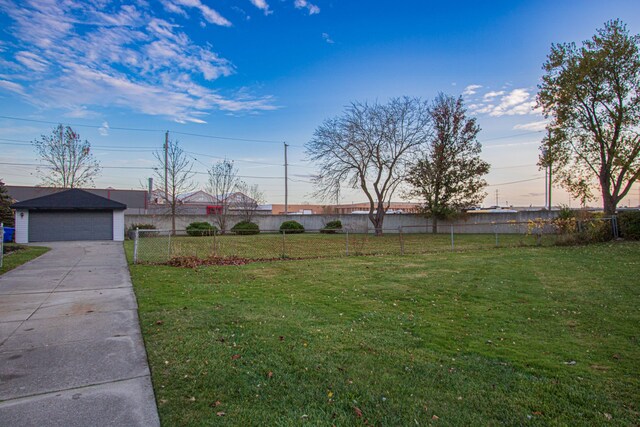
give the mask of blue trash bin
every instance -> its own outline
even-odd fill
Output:
[[[6,243],[11,243],[13,240],[15,229],[16,228],[10,227],[3,227],[4,229],[4,235],[3,242]]]

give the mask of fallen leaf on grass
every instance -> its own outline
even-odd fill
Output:
[[[162,320],[158,320],[154,323],[157,325],[163,325],[164,323],[164,321]]]
[[[190,397],[189,400],[191,402],[195,402],[196,400],[196,398],[194,397]]]
[[[231,358],[231,360],[237,360],[241,358],[241,355],[239,354],[234,354]]]
[[[221,411],[219,412],[217,412],[216,415],[220,417],[227,415],[224,413],[226,412]]]
[[[362,411],[357,407],[353,407],[355,413],[358,418],[362,417],[363,415]]]
[[[282,341],[286,340],[285,339],[285,337],[283,336],[279,336],[279,340]]]
[[[533,412],[532,413],[532,414],[538,416],[542,415],[542,412],[540,411],[535,411]]]
[[[604,415],[604,416],[607,420],[611,420],[612,419],[612,415],[607,413],[602,414]]]
[[[438,416],[434,414],[432,417],[432,420],[438,420],[439,418]]]
[[[212,403],[209,406],[213,408],[218,406],[222,404],[221,403],[220,401],[216,401]]]
[[[273,372],[271,371],[269,371],[267,375],[269,377],[267,378],[272,378],[273,376]]]

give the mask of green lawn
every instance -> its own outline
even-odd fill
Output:
[[[406,254],[433,253],[452,250],[463,251],[485,249],[492,249],[498,246],[509,247],[522,246],[553,245],[560,237],[556,235],[545,235],[539,240],[534,236],[519,234],[456,234],[452,240],[450,234],[403,233],[389,233],[377,238],[371,234],[355,233],[327,234],[311,233],[282,235],[278,233],[262,233],[258,235],[240,236],[230,234],[218,236],[194,237],[183,236],[140,238],[138,253],[140,262],[166,262],[169,256],[194,256],[205,258],[210,255],[221,256],[236,256],[252,259],[338,257],[349,255]]]
[[[4,243],[5,250],[9,249],[10,253],[5,253],[2,266],[0,269],[0,275],[19,266],[47,252],[49,248],[34,246],[25,246],[9,243]]]
[[[421,255],[350,257],[189,269],[133,264],[131,270],[162,423],[167,426],[188,425],[314,425],[638,425],[640,394],[640,243],[620,242],[577,247],[524,247]]]

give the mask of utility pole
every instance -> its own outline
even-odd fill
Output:
[[[552,165],[551,161],[549,161],[548,168],[548,178],[549,176],[548,183],[548,199],[549,211],[551,211],[552,207],[552,196],[551,198],[552,192]]]
[[[284,214],[287,215],[288,213],[288,170],[287,153],[287,149],[288,145],[285,141],[284,144],[284,156],[285,178],[285,207]]]
[[[168,147],[169,131],[166,131],[165,136],[164,152],[165,156],[164,165],[164,196],[166,203],[169,203],[168,194]]]
[[[497,189],[495,190],[496,200],[496,207],[499,207],[499,190]]]

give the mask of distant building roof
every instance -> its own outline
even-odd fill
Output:
[[[32,199],[21,201],[10,206],[14,209],[36,209],[59,210],[66,210],[70,209],[77,210],[90,210],[105,209],[122,210],[127,208],[127,205],[91,193],[80,189],[70,189],[68,190]]]

